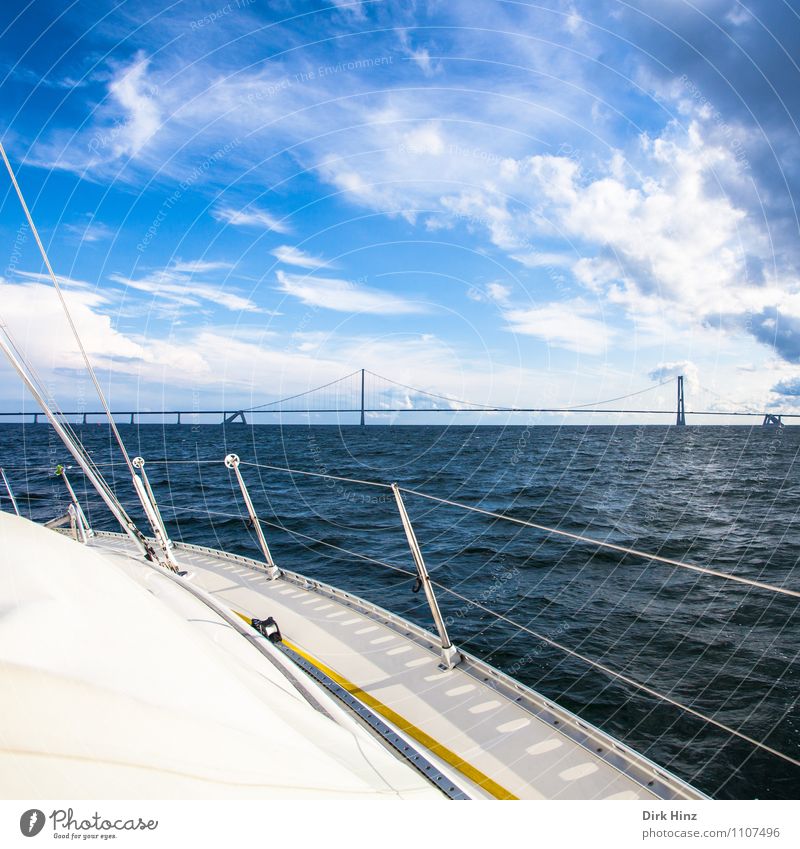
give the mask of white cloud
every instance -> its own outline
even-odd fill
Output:
[[[53,369],[74,369],[83,367],[83,361],[52,285],[44,282],[13,283],[0,279],[0,300],[3,320],[17,344],[28,358],[37,366]],[[82,286],[76,289],[65,289],[64,296],[85,348],[94,363],[102,367],[125,368],[125,362],[139,358],[144,354],[141,346],[114,329],[110,317],[101,311],[109,306],[107,299],[96,291],[89,291]]]
[[[167,268],[153,271],[139,278],[133,278],[118,274],[111,274],[109,279],[126,287],[153,295],[156,307],[168,311],[183,307],[199,308],[205,303],[223,307],[232,312],[263,312],[261,308],[250,299],[239,294],[223,282],[209,282],[198,279],[196,275],[203,275],[216,271],[225,271],[231,268],[230,264],[221,262],[201,261],[186,262],[178,260]]]
[[[140,50],[127,65],[111,65],[111,74],[107,89],[107,96],[94,111],[91,121],[87,120],[80,130],[57,130],[47,140],[37,143],[31,155],[31,161],[41,167],[71,170],[83,176],[92,171],[107,172],[109,166],[124,158],[134,161],[145,161],[147,153],[157,137],[159,142],[164,138],[163,116],[168,110],[162,109],[167,100],[150,73],[150,59]],[[92,230],[87,228],[86,233],[91,234]],[[120,174],[118,167],[115,176]]]
[[[579,300],[568,302],[556,302],[539,306],[524,308],[507,308],[503,314],[512,332],[533,336],[555,347],[590,355],[600,355],[606,352],[615,334],[606,322],[593,317],[594,313],[588,306]]]
[[[571,2],[567,7],[567,16],[565,20],[564,25],[567,31],[574,35],[584,34],[587,29],[585,21],[581,17],[574,5]]]
[[[507,304],[511,293],[511,289],[508,285],[495,281],[488,284],[483,288],[475,286],[467,290],[467,296],[472,300],[479,302],[492,302],[501,305]]]
[[[37,272],[30,272],[18,270],[14,272],[15,276],[23,279],[43,283],[51,287],[52,292],[52,282],[49,274]],[[91,285],[86,281],[56,275],[57,280],[62,287],[82,289],[91,288]]]
[[[264,228],[279,233],[285,234],[290,232],[290,228],[286,222],[280,220],[268,212],[251,204],[239,210],[229,206],[216,207],[212,212],[213,217],[218,220],[236,226]]]
[[[219,261],[195,260],[191,261],[175,260],[170,267],[171,271],[183,274],[207,273],[215,271],[230,270],[233,266],[231,263]]]
[[[315,269],[325,266],[330,266],[329,262],[321,258],[310,255],[293,246],[282,245],[278,247],[271,252],[281,263],[309,269]]]
[[[159,107],[152,95],[154,91],[152,83],[147,78],[149,60],[140,52],[131,65],[121,67],[109,86],[109,93],[121,108],[126,117],[121,131],[113,133],[110,143],[115,157],[127,155],[136,156],[159,129],[161,122]]]
[[[427,76],[432,76],[437,69],[431,59],[429,52],[426,48],[419,48],[411,52],[411,58],[414,62],[423,72]]]
[[[682,375],[685,377],[686,382],[695,386],[699,386],[699,374],[697,365],[691,361],[686,360],[677,362],[664,362],[660,363],[648,373],[648,377],[652,380],[657,381],[662,381]]]
[[[535,250],[527,253],[519,254],[512,254],[511,258],[523,265],[529,268],[551,267],[568,268],[572,266],[575,260],[566,254],[560,253]]]
[[[345,280],[333,278],[320,278],[277,271],[277,277],[281,291],[310,306],[351,313],[365,313],[381,315],[399,315],[426,312],[425,305],[402,298],[395,295]]]
[[[64,231],[72,236],[76,240],[81,243],[94,243],[102,241],[109,241],[113,239],[118,235],[118,231],[101,222],[95,220],[93,216],[90,214],[85,216],[79,223],[68,224],[63,227]]]
[[[511,290],[509,286],[497,282],[493,282],[487,285],[487,293],[490,299],[495,302],[501,304],[507,303],[511,293]]]

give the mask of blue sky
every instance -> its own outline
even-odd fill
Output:
[[[797,209],[800,21],[797,4],[776,0],[672,0],[505,2],[123,2],[59,3],[16,0],[0,11],[3,137],[100,376],[116,407],[247,407],[307,389],[362,367],[440,394],[500,405],[568,405],[621,395],[684,372],[692,407],[800,409],[800,292]],[[0,315],[65,408],[90,402],[75,352],[18,207],[6,187],[1,209]],[[5,409],[18,408],[23,392],[3,369],[0,398]],[[673,407],[673,386],[641,396],[654,406]],[[376,403],[413,404],[407,392]]]

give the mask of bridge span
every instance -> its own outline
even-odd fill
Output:
[[[384,414],[421,413],[435,414],[482,413],[573,414],[577,413],[673,417],[676,426],[686,426],[688,417],[745,417],[761,419],[765,427],[784,427],[784,419],[800,418],[800,414],[751,409],[713,409],[685,410],[684,376],[680,375],[622,396],[572,406],[500,406],[467,401],[402,384],[365,369],[360,369],[341,378],[292,396],[255,406],[208,409],[111,410],[116,422],[134,424],[155,420],[173,419],[176,424],[199,423],[200,417],[216,416],[221,424],[254,423],[286,414],[353,414],[364,427],[370,416]],[[676,383],[676,405],[674,409],[639,407],[609,407],[603,406],[654,391],[672,383]],[[96,410],[78,410],[59,413],[68,420],[88,424],[92,421],[105,420],[105,412]],[[0,419],[17,419],[34,423],[47,420],[42,411],[0,412]]]

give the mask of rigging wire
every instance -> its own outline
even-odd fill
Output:
[[[285,532],[290,535],[300,537],[311,542],[322,545],[347,555],[355,557],[361,560],[375,564],[400,573],[409,578],[415,579],[417,574],[401,567],[351,550],[289,528],[282,524],[273,522],[259,517],[258,521],[265,525]],[[232,514],[219,511],[206,510],[208,514],[224,518],[239,519],[246,524],[250,517],[240,514]],[[163,509],[170,510],[175,513],[192,513],[197,512],[190,508],[183,508],[170,505]]]
[[[99,399],[102,405],[117,443],[125,459],[132,477],[136,477],[134,469],[129,456],[95,372],[76,327],[59,283],[50,263],[49,259],[11,165],[2,142],[0,142],[0,154],[3,160],[38,247],[44,263],[60,301],[62,308],[67,320]]]
[[[800,599],[800,592],[760,581],[697,565],[609,542],[516,518],[401,486],[401,492],[500,520],[531,528],[633,556],[708,575],[784,595]],[[391,485],[383,483],[328,474],[252,462],[241,461],[241,465],[301,475],[335,480],[386,489],[391,489]]]
[[[292,469],[288,467],[283,467],[244,461],[242,460],[240,465],[298,474],[305,476],[324,478],[387,489],[391,489],[391,485],[383,483],[321,473]]]
[[[71,450],[80,454],[85,463],[89,466],[108,496],[115,497],[108,483],[104,478],[97,465],[82,445],[78,436],[59,407],[56,400],[49,391],[33,365],[27,362],[6,325],[2,324],[0,328],[12,351],[28,373],[29,378],[34,386],[59,418],[59,422],[71,446]],[[44,467],[52,473],[52,467]]]
[[[27,362],[19,353],[8,333],[3,331],[13,348],[6,352],[20,375],[39,396],[38,400],[66,445],[78,462],[85,464],[84,469],[114,515],[131,536],[144,555],[152,559],[155,554],[108,484],[94,467],[86,451],[60,410],[53,410],[47,399],[51,393],[40,391],[40,381]],[[0,153],[46,268],[57,294],[67,321],[103,408],[114,436],[130,473],[134,487],[148,516],[150,507],[141,489],[141,481],[137,476],[98,379],[76,327],[57,278],[54,272],[34,221],[7,155],[4,145],[0,142]],[[162,541],[167,563],[170,559],[166,543]]]

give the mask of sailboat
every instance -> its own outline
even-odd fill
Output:
[[[117,533],[92,529],[71,485],[69,513],[42,526],[12,512],[0,512],[0,675],[5,696],[0,736],[0,790],[5,798],[326,799],[470,800],[495,799],[698,800],[706,794],[604,731],[453,643],[404,500],[416,493],[389,482],[357,482],[383,488],[394,500],[414,566],[415,588],[423,593],[431,617],[428,629],[344,590],[304,575],[300,550],[295,562],[275,562],[247,486],[248,465],[233,453],[219,457],[237,486],[262,556],[256,558],[171,540],[142,458],[130,456],[107,404],[4,149],[0,151],[101,403],[149,528],[141,529],[132,518],[8,336],[0,334],[0,347],[80,469],[119,525]],[[794,759],[549,638],[529,630],[530,640],[542,640],[603,672],[797,765]],[[669,564],[795,596],[793,591],[634,551]],[[286,468],[285,473],[336,478],[311,471]]]

